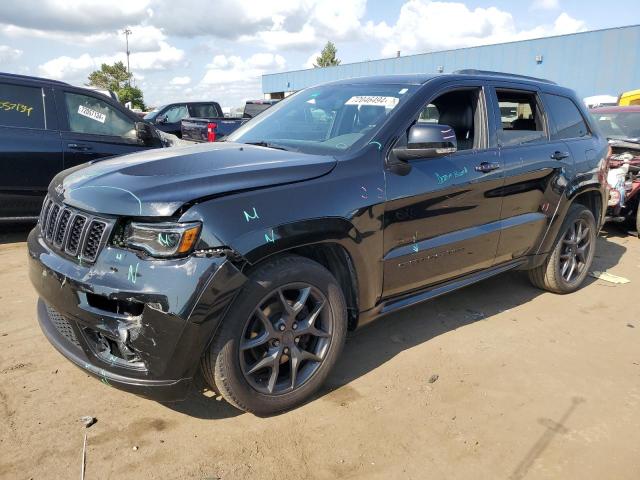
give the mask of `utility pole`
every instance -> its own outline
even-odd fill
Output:
[[[128,43],[128,36],[133,33],[130,29],[126,28],[123,32],[125,34],[126,40],[126,46],[127,66],[127,72],[129,75],[128,80],[128,84],[129,88],[131,86],[130,79],[131,77],[129,59],[130,53]]]

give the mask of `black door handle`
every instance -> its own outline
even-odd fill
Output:
[[[500,168],[500,164],[498,163],[482,162],[482,163],[476,166],[475,169],[478,172],[484,173],[488,173],[494,170],[496,170]]]
[[[550,155],[550,158],[552,159],[559,160],[557,161],[562,160],[569,157],[571,155],[567,152],[555,151],[554,153]]]
[[[67,145],[69,149],[82,151],[86,151],[91,150],[92,147],[86,144],[70,143]]]

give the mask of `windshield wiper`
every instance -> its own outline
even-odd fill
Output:
[[[263,147],[275,149],[287,151],[292,151],[293,149],[282,145],[270,142],[264,141],[257,141],[253,142],[242,142],[249,145],[261,146]]]

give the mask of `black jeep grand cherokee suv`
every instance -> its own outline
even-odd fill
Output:
[[[43,332],[65,357],[105,383],[160,400],[183,399],[199,368],[209,385],[237,407],[263,416],[299,405],[322,384],[339,356],[347,331],[378,317],[511,269],[527,269],[534,285],[561,294],[579,289],[591,264],[605,200],[603,177],[608,145],[573,92],[547,81],[490,72],[463,71],[455,74],[358,78],[306,89],[286,99],[232,134],[227,142],[137,153],[64,171],[52,180],[38,226],[29,235],[30,277],[39,294],[38,315]]]

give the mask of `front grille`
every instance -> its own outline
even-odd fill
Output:
[[[83,261],[90,263],[95,261],[106,241],[113,222],[107,219],[96,217],[59,204],[47,197],[44,203],[40,218],[41,231],[46,243],[61,253],[78,258]]]
[[[77,339],[75,332],[72,327],[68,320],[64,317],[56,310],[48,305],[46,305],[48,315],[51,322],[59,333],[73,344],[79,348],[81,348],[80,344]]]

